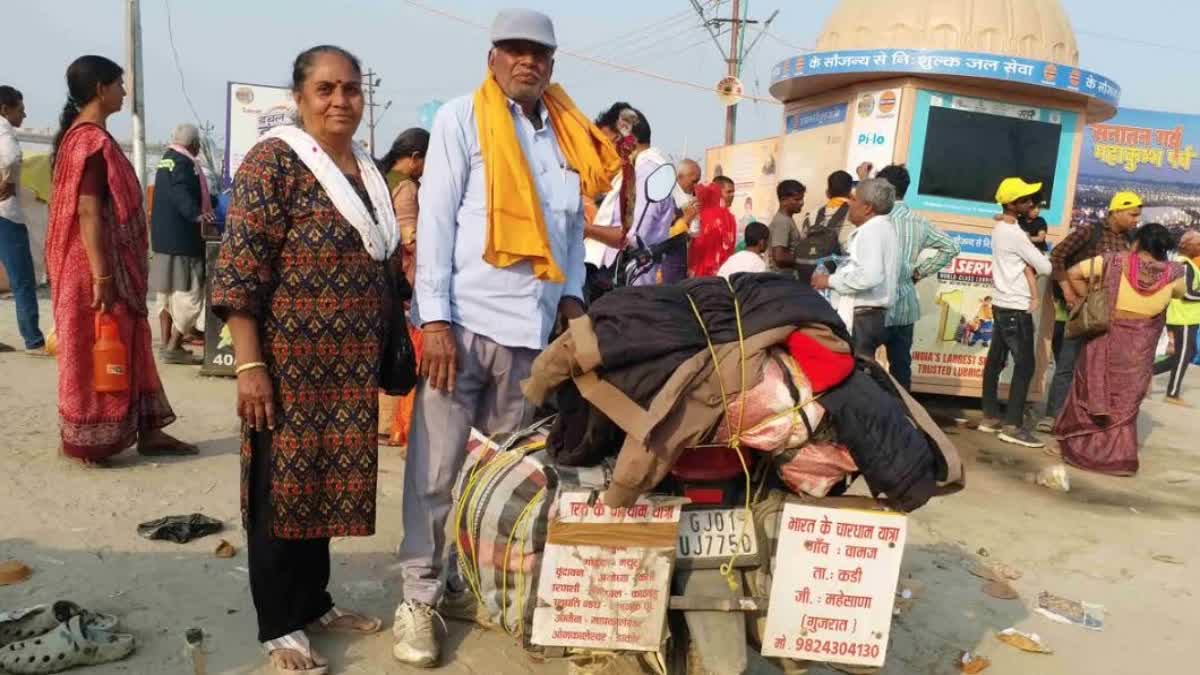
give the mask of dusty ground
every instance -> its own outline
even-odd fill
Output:
[[[968,465],[968,491],[934,503],[912,516],[904,570],[926,585],[912,610],[895,621],[886,674],[954,673],[953,658],[962,649],[976,650],[994,661],[989,673],[1036,675],[1173,672],[1192,672],[1200,615],[1194,610],[1200,559],[1200,458],[1193,435],[1200,430],[1196,415],[1161,404],[1161,381],[1143,411],[1143,472],[1130,480],[1071,473],[1071,493],[1052,492],[1026,481],[1026,475],[1054,461],[1039,452],[1013,448],[973,431],[952,429]],[[140,642],[138,652],[127,661],[82,672],[163,674],[191,672],[183,657],[183,632],[201,626],[210,635],[209,673],[268,673],[257,646],[238,513],[236,435],[232,382],[198,377],[192,367],[162,366],[160,371],[179,419],[171,431],[201,446],[198,458],[146,462],[129,452],[113,470],[86,470],[61,460],[56,453],[55,363],[18,354],[0,354],[0,559],[20,558],[36,570],[32,580],[0,589],[0,608],[16,608],[67,597],[93,609],[118,613]],[[336,541],[333,592],[338,601],[389,617],[398,595],[393,553],[400,540],[400,492],[403,464],[395,450],[383,450],[378,536]],[[446,673],[562,673],[562,667],[532,665],[508,638],[452,624]],[[410,673],[391,659],[389,633],[366,640],[316,639],[339,673]],[[200,511],[226,522],[226,533],[182,546],[138,538],[136,524],[159,516]],[[1053,623],[1031,611],[1041,589],[1108,606],[1104,632]],[[1021,600],[992,600],[963,568],[981,551],[1024,572],[1015,585]],[[1011,625],[1041,634],[1055,650],[1054,655],[1028,655],[998,642],[992,634]],[[0,341],[19,345],[11,300],[0,300]],[[211,553],[222,536],[240,549],[233,560],[215,559]],[[1200,403],[1200,384],[1188,394]]]

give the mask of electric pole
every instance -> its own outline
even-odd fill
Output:
[[[731,18],[707,17],[699,0],[692,0],[692,5],[700,17],[722,56],[727,64],[727,76],[740,77],[742,65],[751,51],[765,33],[779,12],[775,10],[765,22],[741,18],[741,0],[731,0]],[[724,141],[726,145],[734,144],[736,135],[737,103],[726,107]],[[718,39],[719,33],[717,27],[725,23],[730,24],[730,44],[727,53]],[[745,25],[762,23],[762,29],[748,47],[745,46]]]
[[[366,82],[366,88],[369,136],[369,142],[368,146],[370,155],[375,158],[375,130],[384,113],[391,107],[393,101],[389,100],[384,104],[382,104],[383,110],[381,111],[378,120],[376,117],[375,108],[381,104],[375,104],[374,97],[375,90],[382,82],[381,78],[376,77],[376,73],[371,69],[365,74]]]
[[[741,24],[739,17],[740,0],[732,0],[732,18],[730,34],[730,50],[727,62],[729,76],[738,77],[740,72],[741,60],[739,52],[739,40]],[[737,114],[737,103],[727,106],[724,136],[725,145],[733,144],[735,140],[735,133]]]
[[[140,184],[145,187],[146,183],[145,176],[146,171],[142,51],[140,16],[140,0],[126,0],[126,69],[128,94],[131,101],[132,129],[132,148],[134,168]]]

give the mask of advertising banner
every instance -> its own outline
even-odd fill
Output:
[[[993,334],[991,238],[987,235],[958,232],[946,232],[960,245],[961,253],[933,279],[928,279],[916,285],[922,309],[921,317],[914,328],[913,359],[913,376],[922,380],[943,381],[948,384],[964,381],[976,387],[981,379],[986,356]]]
[[[780,146],[780,137],[767,139],[711,148],[706,151],[706,176],[708,180],[722,174],[734,181],[736,188],[734,200],[730,209],[738,221],[737,243],[742,243],[745,226],[752,221],[767,223],[778,209],[775,189],[780,179],[778,161]]]
[[[1134,190],[1145,201],[1142,223],[1163,223],[1177,235],[1185,228],[1200,228],[1200,116],[1135,109],[1121,109],[1116,117],[1104,123],[1087,126],[1083,139],[1072,224],[1092,222],[1103,217],[1112,194],[1121,190]]]
[[[868,161],[876,170],[892,163],[895,149],[901,105],[902,90],[896,88],[862,93],[858,96],[855,106],[855,113],[848,140],[848,153],[844,169],[856,176],[857,166]]]
[[[790,179],[798,180],[808,188],[807,205],[813,210],[823,203],[822,196],[828,175],[842,166],[844,161],[846,126],[849,106],[845,103],[837,103],[823,108],[804,110],[789,110],[785,112],[785,133],[782,140],[779,180]]]
[[[222,187],[230,188],[237,170],[246,154],[263,134],[277,126],[293,123],[296,110],[291,90],[287,87],[228,82],[227,87],[226,145]]]

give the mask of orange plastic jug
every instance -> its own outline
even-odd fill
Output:
[[[95,316],[95,343],[93,347],[94,373],[94,390],[99,393],[123,392],[129,390],[128,352],[121,339],[118,324],[115,318],[107,313],[97,312]]]

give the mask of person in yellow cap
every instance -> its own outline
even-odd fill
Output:
[[[1042,183],[1029,183],[1019,178],[1006,178],[996,191],[996,201],[1003,207],[1003,216],[995,225],[992,236],[993,318],[993,334],[983,373],[983,409],[985,418],[979,427],[981,431],[998,434],[999,439],[1008,443],[1033,448],[1044,448],[1044,443],[1026,429],[1024,423],[1026,402],[1035,367],[1033,316],[1030,310],[1034,295],[1024,273],[1029,266],[1042,276],[1051,272],[1050,262],[1031,240],[1018,222],[1028,217],[1042,188]],[[1014,364],[1006,410],[1002,421],[998,394],[1000,374],[1006,366],[1011,353]]]
[[[1106,217],[1103,221],[1079,225],[1053,247],[1050,257],[1057,309],[1054,341],[1062,346],[1055,350],[1055,371],[1047,399],[1045,414],[1037,426],[1038,431],[1049,432],[1068,395],[1082,341],[1065,338],[1067,311],[1081,300],[1067,280],[1067,271],[1077,263],[1106,253],[1125,252],[1131,249],[1130,234],[1138,225],[1141,215],[1142,199],[1134,192],[1122,191],[1114,195],[1111,199]]]

